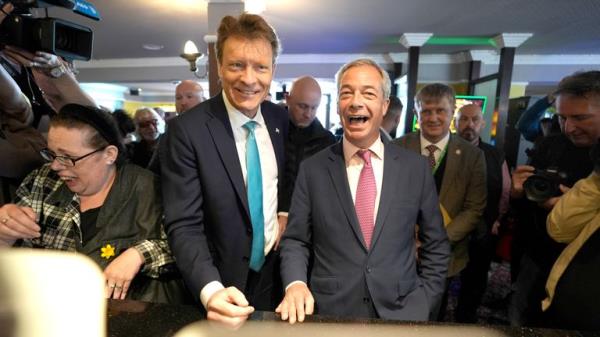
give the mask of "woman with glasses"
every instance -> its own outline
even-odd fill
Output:
[[[162,207],[157,181],[152,173],[137,166],[123,163],[124,153],[118,129],[110,114],[99,109],[69,103],[51,121],[48,136],[48,148],[39,152],[48,163],[31,173],[19,187],[14,204],[7,204],[0,208],[0,245],[53,249],[81,252],[96,261],[104,271],[106,279],[106,296],[115,299],[127,298],[155,302],[182,302],[185,297],[162,227]]]

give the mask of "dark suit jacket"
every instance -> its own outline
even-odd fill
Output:
[[[450,248],[443,225],[432,175],[428,172],[428,164],[424,158],[401,148],[389,144],[385,144],[383,181],[371,249],[366,248],[350,192],[341,142],[316,154],[302,163],[297,180],[289,215],[289,221],[281,246],[281,270],[284,287],[294,280],[307,281],[315,299],[318,314],[356,316],[363,312],[365,288],[379,317],[389,319],[416,320],[427,320],[431,309],[436,308],[444,288]],[[415,224],[421,225],[420,238],[423,244],[420,251],[421,271],[417,271],[415,240]],[[311,253],[315,258],[309,280],[307,277],[307,266]]]
[[[221,93],[195,107],[172,121],[160,144],[161,179],[165,209],[165,226],[172,250],[185,281],[194,295],[198,296],[202,288],[208,283],[216,280],[222,282],[225,287],[234,286],[244,292],[248,273],[252,238],[252,230],[245,186],[231,126]],[[283,109],[269,102],[262,102],[261,110],[270,135],[276,156],[279,171],[278,191],[281,191],[284,162],[284,145],[288,124],[288,115]]]
[[[468,244],[469,234],[479,225],[483,223],[483,213],[486,203],[487,190],[486,185],[486,168],[484,155],[482,151],[470,143],[451,133],[446,154],[446,165],[441,188],[439,194],[439,200],[452,220],[446,227],[449,239],[452,245],[452,256],[448,272],[448,276],[454,276],[464,268],[468,261]],[[420,136],[418,132],[413,132],[393,141],[396,144],[421,154]],[[431,169],[427,169],[431,174]]]

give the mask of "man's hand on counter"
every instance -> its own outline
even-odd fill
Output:
[[[207,318],[211,321],[217,322],[222,324],[229,328],[236,329],[242,325],[254,311],[254,307],[250,306],[243,293],[234,287],[229,287],[218,291],[210,297],[207,303]]]
[[[314,299],[307,285],[303,282],[297,282],[289,286],[286,290],[284,299],[282,301],[275,311],[281,314],[281,319],[285,321],[288,320],[293,325],[296,321],[303,322],[305,318],[305,315],[311,315],[314,311]]]

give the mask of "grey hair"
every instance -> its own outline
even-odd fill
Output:
[[[384,69],[374,61],[370,59],[366,58],[361,58],[347,63],[341,67],[335,75],[338,93],[340,89],[340,81],[343,74],[351,68],[361,66],[370,66],[376,69],[380,74],[382,78],[382,88],[384,95],[384,99],[389,99],[391,92],[391,81],[389,76],[386,70]]]

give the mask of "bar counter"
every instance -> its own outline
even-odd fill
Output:
[[[180,306],[130,301],[110,300],[108,304],[108,337],[164,337],[176,335],[181,337],[194,336],[257,336],[306,336],[313,337],[324,336],[328,337],[343,336],[433,336],[456,337],[500,337],[504,336],[519,337],[600,337],[600,332],[586,332],[530,328],[514,328],[506,326],[487,326],[432,323],[417,323],[381,320],[377,319],[341,319],[316,315],[308,316],[304,323],[292,325],[281,321],[277,315],[271,312],[255,312],[245,324],[236,332],[208,325],[199,309],[194,306]]]

